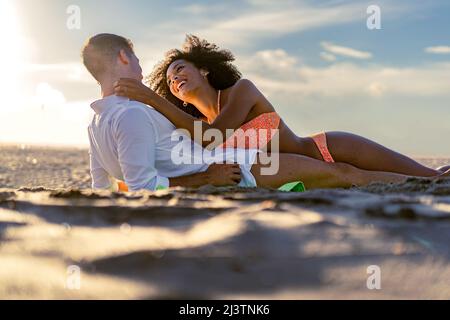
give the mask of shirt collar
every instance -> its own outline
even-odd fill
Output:
[[[129,100],[128,98],[116,96],[117,95],[112,95],[96,101],[91,104],[91,108],[95,111],[96,114],[100,114],[104,112],[107,109],[111,107]]]

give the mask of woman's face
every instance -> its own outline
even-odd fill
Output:
[[[205,76],[203,76],[199,69],[193,64],[187,61],[181,59],[173,62],[169,67],[166,75],[167,83],[169,87],[172,94],[179,99],[183,101],[188,102],[191,100],[195,93],[196,89],[203,85],[207,84],[207,80]]]

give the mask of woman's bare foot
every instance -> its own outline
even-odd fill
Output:
[[[436,169],[437,170],[444,173],[450,169],[450,165],[446,165],[448,166],[443,166]]]
[[[450,169],[448,169],[448,170],[441,174],[440,174],[433,178],[434,179],[449,178],[450,178]]]

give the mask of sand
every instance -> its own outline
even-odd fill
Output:
[[[177,189],[165,191],[124,194],[90,191],[87,150],[35,148],[15,146],[2,146],[0,154],[0,299],[153,299],[158,298],[245,299],[450,299],[450,180],[430,181],[414,179],[399,185],[372,185],[366,188],[347,190],[319,190],[302,193],[282,193],[271,190],[204,187],[198,190]],[[368,289],[368,266],[380,267],[380,289]],[[450,159],[421,159],[420,161],[436,166],[450,163]]]

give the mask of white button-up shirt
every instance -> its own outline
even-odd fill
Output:
[[[107,189],[111,187],[112,178],[125,181],[131,191],[143,189],[154,190],[160,187],[169,187],[169,178],[183,176],[206,171],[210,163],[231,162],[240,163],[242,179],[239,186],[256,186],[256,182],[250,170],[256,158],[257,150],[232,149],[218,150],[214,153],[204,149],[186,136],[178,131],[170,121],[154,109],[136,101],[113,95],[97,101],[91,105],[95,112],[94,117],[88,129],[90,144],[90,163],[93,189]]]

